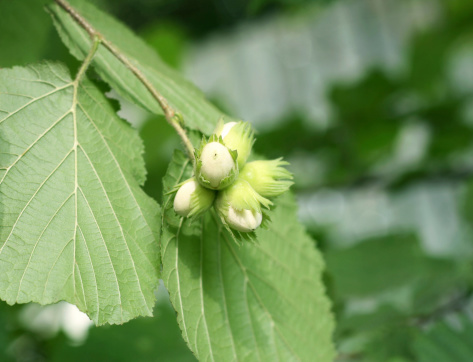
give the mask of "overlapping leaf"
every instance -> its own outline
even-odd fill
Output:
[[[332,361],[334,354],[331,338],[333,322],[321,280],[323,264],[320,256],[313,247],[313,243],[297,222],[295,202],[291,196],[287,195],[276,200],[277,206],[271,213],[272,224],[269,229],[257,231],[257,244],[243,243],[240,248],[234,243],[211,211],[190,226],[188,219],[179,219],[172,209],[172,195],[165,199],[163,219],[165,225],[162,242],[163,279],[170,292],[171,300],[178,313],[178,318],[184,338],[200,361]],[[169,168],[164,183],[165,192],[190,175],[192,167],[182,153],[177,153]]]
[[[0,297],[10,303],[38,302],[44,304],[65,300],[75,304],[97,323],[122,323],[139,315],[151,315],[155,299],[153,293],[158,281],[158,206],[138,187],[144,182],[145,172],[141,155],[143,147],[137,133],[127,124],[116,116],[115,110],[97,87],[86,79],[81,82],[72,80],[66,69],[59,64],[45,63],[40,65],[0,70]]]
[[[110,16],[102,12],[84,0],[69,1],[76,11],[109,41],[113,44],[128,61],[140,70],[153,87],[163,95],[174,109],[179,111],[184,117],[187,127],[195,129],[207,134],[212,132],[215,124],[222,114],[216,107],[206,101],[201,91],[164,63],[154,51],[126,27]],[[121,95],[154,113],[162,113],[158,104],[140,80],[114,55],[107,49],[101,48],[95,58],[93,63],[101,76]],[[79,59],[83,59],[91,45],[90,35],[64,10],[55,4],[50,7],[51,15],[64,43],[68,46],[73,55]]]

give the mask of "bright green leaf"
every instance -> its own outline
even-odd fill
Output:
[[[143,193],[139,186],[145,179],[144,163],[141,156],[143,145],[136,132],[125,122],[116,116],[116,111],[94,84],[87,80],[81,82],[73,81],[65,68],[59,64],[46,63],[39,65],[0,70],[0,297],[10,303],[24,303],[32,301],[44,304],[65,300],[75,304],[97,324],[110,323],[121,323],[140,315],[151,315],[155,298],[153,292],[158,282],[158,205]]]
[[[164,230],[162,242],[163,279],[170,293],[171,300],[178,313],[178,319],[184,338],[199,360],[232,361],[331,361],[335,355],[331,341],[333,322],[329,304],[321,280],[323,263],[311,240],[297,221],[295,202],[291,196],[287,195],[276,199],[277,206],[270,213],[272,222],[267,230],[260,229],[257,233],[258,240],[255,244],[247,242],[238,247],[219,223],[213,210],[189,226],[189,219],[181,221],[172,210],[172,196],[165,197]],[[177,152],[164,180],[164,192],[168,191],[176,184],[190,176],[192,168],[182,153]]]
[[[198,130],[209,135],[213,130],[217,121],[223,114],[210,103],[206,101],[201,91],[192,84],[183,78],[181,74],[167,66],[159,57],[155,51],[136,36],[125,26],[110,16],[102,12],[84,0],[75,0],[69,2],[82,16],[126,57],[128,61],[138,68],[157,91],[165,97],[172,107],[183,115],[187,127]],[[93,64],[102,78],[110,84],[119,94],[154,113],[161,114],[162,112],[157,102],[137,77],[105,47],[101,47],[94,59]],[[72,54],[79,59],[83,59],[91,46],[91,40],[87,32],[76,23],[66,11],[55,4],[50,7],[51,15],[62,39],[69,48]]]

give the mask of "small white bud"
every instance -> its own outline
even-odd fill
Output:
[[[262,213],[257,211],[253,211],[246,209],[240,211],[230,206],[228,210],[228,213],[225,219],[229,226],[234,229],[238,231],[245,232],[250,232],[256,230],[260,225],[262,221]]]

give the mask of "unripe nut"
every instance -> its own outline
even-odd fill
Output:
[[[233,126],[234,126],[238,123],[236,122],[229,122],[224,124],[220,134],[220,136],[224,139],[227,134],[229,133]]]
[[[174,210],[178,215],[186,217],[196,216],[202,213],[212,206],[215,196],[215,192],[204,188],[193,179],[189,179],[179,188],[174,199]]]
[[[227,147],[218,142],[211,142],[204,146],[200,157],[202,164],[200,171],[201,175],[209,182],[212,188],[218,188],[222,180],[230,175],[230,174],[235,167],[235,163]]]
[[[225,125],[222,120],[218,123],[214,132],[219,137],[221,137],[224,143],[229,149],[237,151],[238,155],[237,161],[240,169],[244,166],[251,152],[252,146],[254,142],[254,133],[250,124],[242,121],[225,123]]]
[[[174,201],[174,210],[178,215],[186,217],[190,213],[191,207],[191,197],[192,193],[196,190],[196,185],[195,181],[190,181],[181,186],[177,192]]]
[[[267,208],[272,204],[271,201],[258,194],[250,185],[247,181],[238,178],[232,185],[218,193],[215,205],[217,211],[229,227],[238,231],[245,232],[250,232],[255,230],[261,224],[263,217],[261,207],[263,206]]]
[[[247,209],[241,210],[237,210],[232,207],[229,207],[227,215],[225,219],[229,226],[234,229],[238,231],[245,232],[250,232],[256,230],[260,225],[262,221],[262,212],[252,211]]]
[[[273,160],[260,160],[247,163],[240,172],[240,178],[246,180],[251,185],[254,190],[264,197],[276,197],[286,192],[293,183],[292,180],[293,176],[288,170],[283,167],[289,164],[280,158]]]

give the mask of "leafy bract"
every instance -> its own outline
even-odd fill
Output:
[[[172,209],[172,195],[164,198],[163,215],[164,225],[162,243],[163,279],[170,293],[171,300],[178,313],[178,319],[184,338],[199,360],[222,361],[332,361],[334,354],[331,339],[333,324],[330,308],[321,280],[323,263],[311,240],[297,221],[295,201],[287,194],[275,200],[277,206],[270,214],[272,222],[267,230],[258,229],[256,243],[243,243],[239,248],[218,220],[213,209],[192,223],[187,219],[178,218]],[[178,183],[190,176],[192,166],[182,153],[176,153],[164,181],[164,192],[168,191]]]
[[[154,51],[139,38],[134,35],[128,28],[110,16],[102,12],[92,5],[83,0],[68,1],[80,15],[98,31],[134,66],[139,69],[152,86],[164,96],[172,107],[183,115],[187,127],[198,130],[206,134],[211,134],[217,121],[223,114],[211,104],[206,101],[201,91],[164,63]],[[162,113],[160,106],[143,84],[130,70],[127,66],[106,48],[101,47],[95,57],[93,63],[101,77],[111,85],[119,94],[152,112],[158,114]],[[55,24],[62,39],[74,56],[81,60],[85,57],[92,43],[89,35],[69,14],[55,3],[49,8]]]
[[[145,178],[145,170],[141,155],[143,146],[136,132],[116,115],[116,110],[95,85],[86,79],[81,82],[72,80],[66,69],[59,64],[45,63],[27,67],[0,70],[0,297],[10,303],[24,303],[32,301],[44,304],[65,300],[75,304],[97,324],[110,323],[121,323],[140,315],[151,315],[155,298],[153,292],[158,282],[158,246],[156,241],[158,233],[159,206],[139,189]]]

